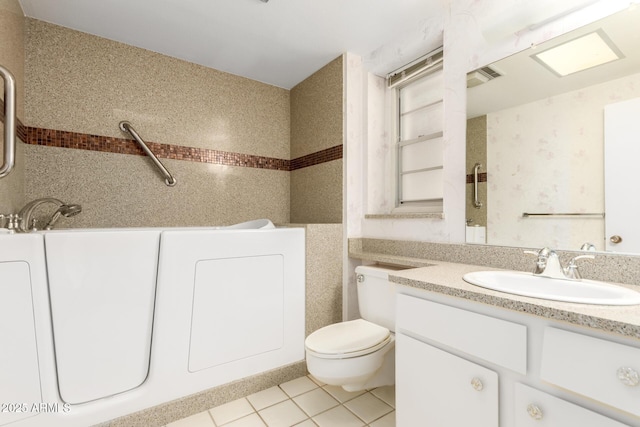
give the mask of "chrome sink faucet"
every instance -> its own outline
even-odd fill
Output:
[[[566,267],[562,267],[559,257],[555,251],[545,247],[538,251],[524,251],[524,253],[537,255],[536,266],[533,274],[537,276],[569,280],[581,280],[581,276],[578,269],[577,261],[580,259],[594,259],[594,255],[579,255],[572,258],[569,262]]]

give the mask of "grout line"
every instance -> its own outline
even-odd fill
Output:
[[[370,424],[377,421],[395,411],[395,407],[389,404],[375,395],[369,389],[364,393],[346,400],[342,402],[331,394],[324,387],[328,385],[321,386],[314,382],[316,386],[315,388],[304,393],[294,396],[297,397],[313,391],[317,389],[321,389],[328,394],[339,404],[320,412],[312,416],[309,416],[304,409],[295,402],[294,398],[290,396],[278,385],[278,389],[284,393],[288,398],[284,400],[270,405],[258,410],[256,408],[246,396],[244,397],[253,410],[253,414],[256,414],[264,424],[268,426],[267,421],[261,416],[260,411],[267,409],[287,401],[288,400],[292,402],[306,417],[306,418],[300,421],[300,423],[308,421],[312,422],[315,427],[319,426],[313,419],[313,418],[330,411],[340,406],[341,406],[354,416],[359,420],[364,423],[365,427],[370,427]],[[390,407],[392,410],[384,414],[368,423],[363,419],[348,408],[345,404],[355,399],[366,395],[369,394],[383,404]],[[227,423],[220,426],[219,427],[222,427],[252,414],[247,414],[240,418],[232,420]],[[218,427],[209,410],[207,412],[212,421],[214,427]]]

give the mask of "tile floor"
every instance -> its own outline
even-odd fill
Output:
[[[395,387],[392,386],[357,392],[347,392],[341,388],[324,384],[309,376],[305,376],[268,389],[169,424],[165,427],[309,427],[395,427]]]

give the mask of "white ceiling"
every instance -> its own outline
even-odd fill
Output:
[[[640,20],[640,8],[627,9],[555,38],[532,49],[527,49],[490,65],[504,76],[468,90],[467,109],[468,117],[474,117],[538,100],[612,80],[640,72]],[[530,57],[534,54],[598,30],[603,31],[611,41],[624,55],[623,59],[606,64],[563,77],[559,77]]]
[[[185,60],[287,89],[291,88],[346,51],[365,57],[382,46],[422,32],[426,22],[442,22],[444,0],[271,0],[267,3],[257,0],[19,0],[26,15],[38,19]],[[410,60],[429,51],[432,46],[424,42],[424,52],[416,52]]]

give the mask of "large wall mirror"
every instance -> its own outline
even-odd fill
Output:
[[[550,247],[557,249],[578,250],[587,242],[600,251],[640,253],[640,203],[640,126],[640,88],[640,7],[626,10],[470,73],[468,77],[467,140],[467,242],[520,247]],[[583,69],[594,61],[602,64]],[[577,57],[582,50],[588,58]]]

